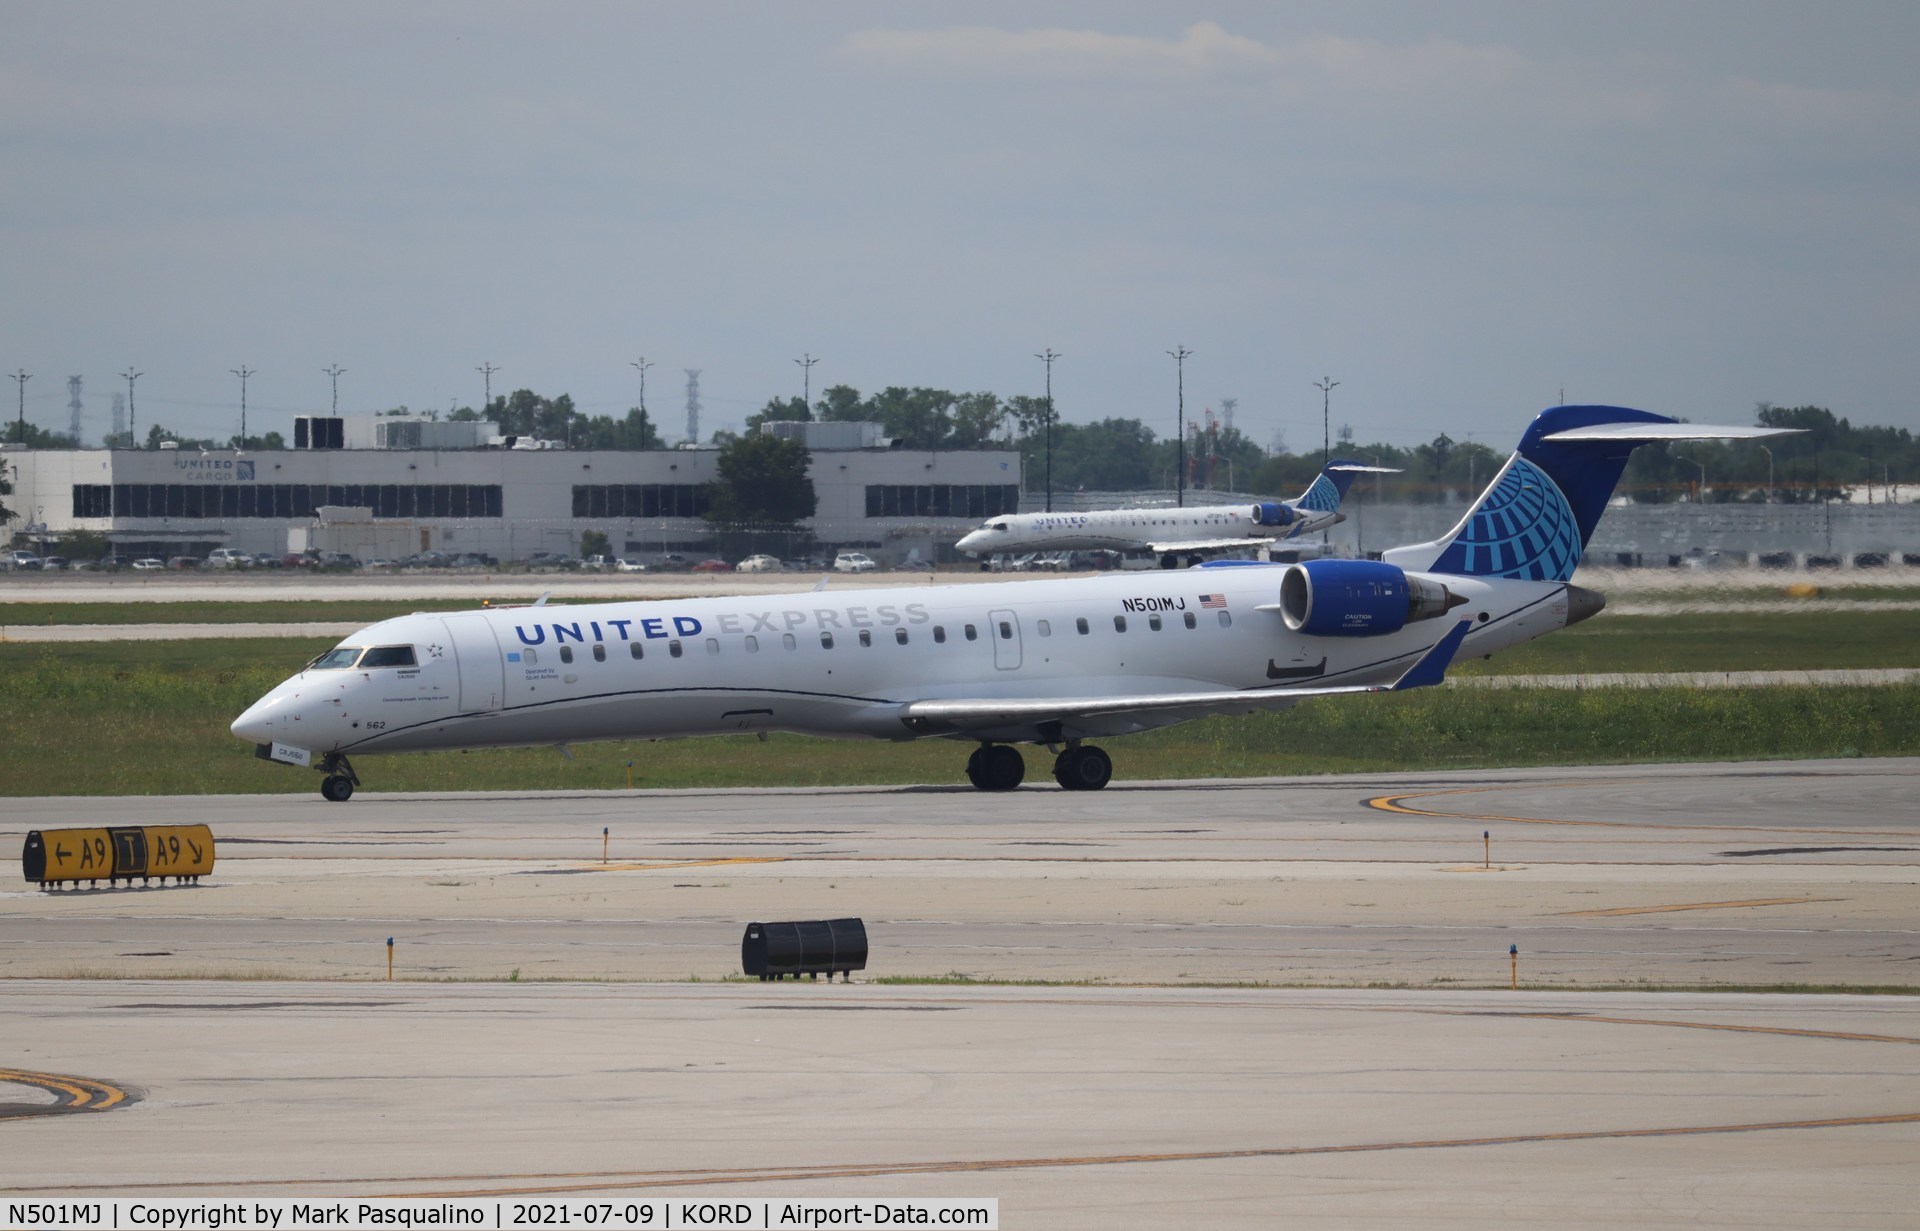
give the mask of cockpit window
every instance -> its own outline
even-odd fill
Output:
[[[414,647],[410,646],[376,647],[368,650],[358,665],[363,669],[375,668],[412,667],[417,665]]]
[[[338,647],[316,658],[309,666],[314,669],[342,669],[351,667],[362,652],[361,647]]]
[[[1006,531],[1008,528],[1008,523],[1004,522],[988,523],[986,528],[993,531]]]

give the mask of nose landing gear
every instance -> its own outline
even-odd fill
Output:
[[[326,775],[321,786],[321,796],[330,802],[345,802],[350,799],[359,780],[346,757],[337,751],[325,755],[318,768]]]

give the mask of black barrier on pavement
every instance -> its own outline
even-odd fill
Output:
[[[836,972],[850,980],[850,972],[865,969],[869,948],[864,922],[856,917],[831,920],[749,923],[742,940],[742,965],[745,974],[766,981],[806,975],[813,978],[824,972],[830,981]]]

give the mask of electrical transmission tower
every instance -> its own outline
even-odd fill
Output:
[[[696,444],[700,441],[699,428],[700,403],[699,398],[699,377],[702,370],[694,369],[684,369],[687,378],[686,393],[687,427],[686,434],[688,442]]]
[[[70,413],[70,433],[74,440],[76,447],[85,447],[81,436],[82,428],[82,376],[69,376],[68,382],[70,397],[68,408]]]

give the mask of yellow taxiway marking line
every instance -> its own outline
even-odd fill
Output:
[[[620,871],[675,870],[713,866],[762,864],[789,861],[787,856],[767,857],[731,857],[710,859],[645,863],[597,864],[586,865],[579,869],[585,871]]]
[[[1673,904],[1562,912],[1556,912],[1561,917],[1607,917],[1715,909],[1753,908],[1782,905],[1837,902],[1847,900],[1842,898],[1791,897],[1777,898]]]
[[[918,1174],[959,1173],[1271,1158],[1642,1138],[1651,1138],[1920,1123],[1920,1112],[1713,1125],[1583,1130],[1457,1138],[1102,1155],[780,1167],[703,1172],[631,1173],[617,1179],[623,1189],[778,1182],[838,1178],[862,1178]],[[417,1197],[477,1197],[598,1190],[607,1184],[604,1178],[586,1182],[503,1188],[439,1191],[408,1194]]]
[[[1404,801],[1451,796],[1534,789],[1572,789],[1584,786],[1615,785],[1619,783],[1590,780],[1559,783],[1534,783],[1463,788],[1379,796],[1366,800],[1367,806],[1381,811],[1446,819],[1481,821],[1502,821],[1526,824],[1580,827],[1597,827],[1706,832],[1722,834],[1751,833],[1784,833],[1827,836],[1887,836],[1884,832],[1806,827],[1717,825],[1532,817],[1497,814],[1479,814],[1438,811],[1405,805]]]
[[[0,1069],[0,1082],[34,1086],[64,1097],[52,1108],[33,1108],[22,1114],[42,1114],[51,1111],[107,1110],[128,1100],[128,1091],[108,1083],[92,1079],[11,1069]]]
[[[1502,1013],[1502,1015],[1548,1020],[1605,1024],[1654,1026],[1687,1029],[1774,1035],[1831,1040],[1868,1042],[1920,1046],[1920,1038],[1866,1033],[1664,1019],[1646,1019],[1574,1013],[1543,1012]],[[1421,1012],[1473,1016],[1474,1010],[1415,1010]]]

